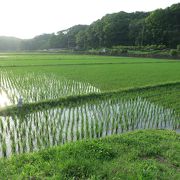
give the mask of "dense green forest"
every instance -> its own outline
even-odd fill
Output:
[[[180,3],[171,6],[165,9],[158,9],[154,11],[150,12],[137,12],[131,13],[121,12],[112,14],[108,14],[101,19],[96,21],[89,25],[76,25],[65,30],[60,31],[56,33],[48,34],[44,34],[28,40],[22,40],[14,38],[4,37],[0,37],[0,50],[33,50],[54,49],[58,48],[67,49],[74,49],[81,50],[106,47],[109,48],[120,45],[123,46],[135,46],[158,45],[162,45],[169,48],[176,48],[179,43],[180,45]]]

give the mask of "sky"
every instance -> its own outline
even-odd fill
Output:
[[[127,12],[144,11],[150,11],[154,10],[158,8],[165,8],[175,3],[180,2],[180,0],[0,0],[0,36],[13,36],[25,39],[32,38],[37,35],[45,33],[51,33],[66,29],[74,25],[81,24],[89,24],[103,17],[104,15],[116,12],[123,11]]]

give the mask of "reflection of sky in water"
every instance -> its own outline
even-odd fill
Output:
[[[93,93],[99,93],[100,89],[97,88],[87,82],[81,82],[73,80],[70,80],[63,77],[58,77],[52,74],[46,75],[48,74],[41,74],[29,73],[24,76],[17,75],[17,74],[10,71],[6,71],[4,70],[0,72],[0,90],[2,89],[7,94],[9,99],[10,99],[11,104],[17,104],[20,96],[22,96],[24,104],[25,103],[37,102],[39,101],[51,99],[56,99],[60,97],[64,97],[74,95],[79,95]]]
[[[2,89],[0,92],[0,108],[3,107],[7,106],[11,104],[10,100],[7,95]]]
[[[11,116],[0,116],[0,129],[1,133],[0,144],[0,157],[9,156],[12,154],[17,154],[25,152],[35,151],[52,146],[56,146],[67,142],[90,138],[96,138],[108,136],[114,134],[118,134],[139,129],[167,129],[179,131],[179,116],[172,109],[165,109],[161,106],[159,106],[139,97],[135,99],[128,99],[115,98],[82,103],[73,104],[73,106],[61,106],[48,109],[44,109],[27,114],[26,112],[15,114]],[[5,146],[5,150],[1,149]]]

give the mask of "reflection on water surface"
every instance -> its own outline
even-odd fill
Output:
[[[11,104],[10,100],[5,92],[5,90],[4,92],[1,88],[0,91],[0,108],[3,107],[10,105],[11,105]]]

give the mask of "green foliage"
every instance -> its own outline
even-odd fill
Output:
[[[152,45],[151,49],[154,48],[162,49],[164,45],[171,48],[176,48],[180,41],[180,32],[179,28],[180,24],[179,22],[180,16],[180,3],[171,6],[165,9],[159,9],[152,12],[144,13],[146,12],[139,12],[127,13],[122,11],[118,13],[108,14],[101,19],[96,21],[89,25],[77,25],[64,30],[58,32],[57,35],[53,34],[45,34],[41,35],[29,40],[16,40],[12,38],[8,39],[0,38],[1,43],[0,44],[0,50],[28,50],[61,49],[66,49],[83,50],[87,49],[96,48],[94,49],[105,47],[109,48],[113,46],[121,45],[132,46],[136,45],[137,46]],[[114,54],[118,54],[115,51]]]
[[[133,179],[131,178],[140,179],[178,179],[179,175],[179,161],[175,164],[176,159],[180,156],[179,152],[180,146],[179,139],[179,135],[172,131],[158,130],[148,130],[144,131],[139,131],[127,133],[119,136],[114,136],[96,140],[89,140],[68,144],[61,147],[56,147],[38,152],[11,157],[10,159],[0,159],[0,164],[1,168],[0,175],[1,178],[16,179],[43,179],[47,178],[54,179],[111,179]],[[110,151],[116,154],[109,159],[98,157],[100,156],[93,156],[102,152]],[[144,148],[148,147],[150,154],[144,154]]]
[[[146,180],[150,179],[154,179],[154,177],[157,177],[159,172],[157,171],[160,171],[158,167],[157,168],[157,163],[155,161],[151,160],[148,160],[143,163],[139,165],[139,178],[142,179],[148,179]]]
[[[179,28],[179,20],[178,20],[180,17],[179,10],[180,12],[180,4],[175,4],[173,5],[163,10],[164,9],[159,9],[155,11],[154,11],[146,18],[145,22],[146,22],[145,26],[144,39],[144,43],[153,44],[164,44],[169,47],[173,47],[175,48],[179,42],[180,33]]]
[[[64,179],[68,179],[66,180],[73,179],[87,179],[93,172],[93,167],[91,166],[91,162],[84,160],[85,161],[81,161],[71,160],[71,158],[68,162],[67,160],[65,164],[63,164],[63,168],[60,172],[61,174],[61,178]]]
[[[50,46],[50,39],[54,37],[53,36],[52,34],[44,34],[37,36],[32,39],[28,40],[21,40],[21,45],[20,50],[38,50],[36,49],[41,50],[48,49]]]
[[[16,51],[20,50],[21,41],[22,40],[17,38],[11,37],[10,37],[0,36],[0,51]]]
[[[179,26],[179,16],[180,4],[175,4],[165,9],[159,9],[150,13],[137,12],[133,13],[119,12],[120,13],[109,14],[103,17],[102,19],[98,20],[85,28],[80,30],[76,35],[76,40],[73,47],[75,48],[76,46],[80,49],[96,48],[106,47],[110,47],[115,46],[120,44],[123,45],[133,46],[136,45],[140,46],[147,45],[152,45],[151,49],[160,49],[160,50],[164,48],[164,46],[171,47],[176,47],[179,42],[180,33],[178,28]],[[118,54],[115,52],[111,54]],[[156,46],[153,45],[156,44]]]
[[[114,55],[119,55],[128,53],[128,50],[126,49],[120,49],[118,50],[113,50],[115,51],[111,54]]]
[[[130,50],[139,51],[137,50],[141,51],[145,51],[160,50],[165,50],[166,48],[166,46],[164,45],[149,45],[141,46],[143,45],[139,46],[123,46],[117,45],[119,46],[113,46],[113,49],[119,49],[126,50]]]
[[[173,49],[170,51],[170,55],[174,57],[176,57],[178,55],[178,51]]]

